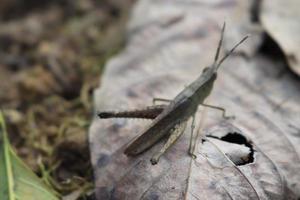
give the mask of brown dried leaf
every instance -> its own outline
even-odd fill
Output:
[[[161,148],[163,141],[138,157],[127,157],[122,153],[127,144],[148,125],[151,121],[130,121],[126,119],[111,119],[103,120],[95,119],[90,129],[90,143],[94,168],[97,199],[294,199],[294,192],[300,197],[300,177],[297,173],[300,169],[300,156],[299,117],[300,109],[297,103],[300,99],[300,81],[290,74],[282,74],[283,64],[256,53],[259,44],[257,36],[243,45],[245,46],[255,40],[256,50],[252,44],[250,51],[254,57],[248,60],[240,55],[233,56],[226,61],[220,70],[209,103],[224,107],[237,118],[231,123],[223,123],[219,112],[212,110],[208,112],[199,112],[197,127],[207,136],[205,143],[200,139],[196,151],[197,159],[193,160],[187,155],[190,127],[178,141],[161,159],[157,165],[152,166],[149,160],[151,156]],[[172,98],[199,75],[205,66],[211,64],[220,32],[221,20],[236,8],[240,8],[239,3],[227,0],[219,1],[202,1],[201,3],[148,1],[144,0],[136,5],[129,30],[130,36],[126,49],[108,63],[102,79],[101,89],[97,90],[95,94],[96,110],[118,110],[143,107],[151,105],[153,97]],[[245,143],[223,139],[231,133],[240,135]],[[226,34],[232,34],[229,29]],[[242,24],[237,20],[236,24]],[[282,101],[286,102],[279,106]]]
[[[261,26],[258,22],[255,15],[256,7],[259,5],[257,1],[239,1],[236,7],[234,14],[229,17],[231,23],[227,25],[227,30],[229,30],[231,34],[226,34],[224,44],[226,49],[230,49],[233,43],[235,43],[238,38],[241,38],[248,34],[251,38],[251,42],[249,42],[245,45],[240,46],[235,52],[242,52],[249,57],[255,55],[258,46],[261,45],[263,38],[262,34],[263,30]]]
[[[260,15],[261,20],[262,24],[268,33],[278,44],[284,53],[287,60],[290,68],[296,73],[300,76],[300,39],[299,35],[300,25],[300,14],[299,9],[300,5],[300,1],[296,0],[289,0],[285,1],[277,0],[263,0],[262,3]]]

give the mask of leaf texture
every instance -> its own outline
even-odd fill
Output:
[[[187,153],[191,128],[189,121],[186,131],[161,159],[157,165],[152,166],[149,160],[163,145],[164,140],[136,158],[123,155],[126,145],[149,125],[152,121],[120,119],[110,119],[102,120],[95,118],[90,128],[90,144],[95,175],[96,193],[98,199],[241,199],[295,199],[300,196],[300,161],[299,157],[300,153],[300,106],[300,80],[287,70],[287,66],[281,58],[274,58],[259,50],[263,42],[263,31],[258,28],[259,24],[251,20],[252,1],[225,0],[209,1],[158,1],[142,0],[136,3],[128,29],[128,42],[124,50],[107,64],[100,88],[95,93],[95,107],[96,111],[107,110],[141,109],[152,104],[152,97],[171,99],[187,85],[200,75],[204,67],[212,63],[224,18],[229,25],[225,35],[225,50],[233,46],[250,29],[257,35],[247,42],[221,66],[218,77],[208,103],[214,105],[225,107],[228,113],[235,116],[236,120],[224,121],[218,111],[205,109],[200,106],[197,115],[197,127],[199,134],[196,151],[197,159],[193,160]],[[231,27],[238,27],[234,31]]]

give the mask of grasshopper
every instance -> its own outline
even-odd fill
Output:
[[[165,105],[154,105],[142,110],[127,111],[121,112],[101,112],[97,114],[101,118],[123,117],[126,118],[139,118],[154,119],[148,128],[140,135],[133,140],[127,147],[124,152],[128,156],[134,156],[139,154],[150,148],[161,139],[166,136],[169,135],[168,139],[160,151],[153,155],[150,161],[153,165],[157,164],[160,158],[168,148],[174,144],[177,139],[181,136],[185,129],[188,119],[192,117],[191,135],[189,149],[189,154],[194,157],[193,150],[194,152],[193,137],[193,133],[195,126],[195,114],[199,105],[200,105],[220,110],[223,112],[223,117],[226,117],[224,108],[210,105],[203,103],[212,91],[213,85],[217,77],[217,73],[218,69],[225,59],[242,43],[249,37],[247,35],[241,40],[222,58],[218,61],[220,51],[224,36],[225,24],[224,22],[222,29],[213,64],[209,67],[205,67],[201,75],[177,95],[173,100],[169,100],[156,98],[153,99],[153,104],[157,101],[166,101],[169,103]]]

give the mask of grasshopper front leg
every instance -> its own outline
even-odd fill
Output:
[[[153,165],[157,164],[160,158],[176,141],[182,134],[186,128],[187,120],[176,125],[171,132],[169,137],[167,141],[164,145],[160,151],[153,155],[150,161],[152,165]]]

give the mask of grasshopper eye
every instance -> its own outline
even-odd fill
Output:
[[[209,67],[205,67],[202,72],[204,73],[205,72],[209,69]]]

